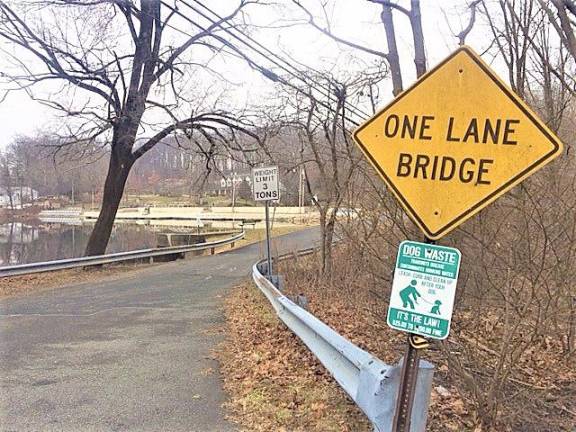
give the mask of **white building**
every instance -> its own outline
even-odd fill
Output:
[[[15,208],[21,208],[23,204],[29,203],[37,199],[38,199],[39,195],[37,191],[29,187],[25,186],[26,187],[13,187],[10,194],[6,188],[0,188],[0,207],[9,208],[12,206]]]

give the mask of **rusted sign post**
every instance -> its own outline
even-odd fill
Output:
[[[408,334],[408,342],[403,360],[400,379],[400,385],[398,397],[396,403],[396,409],[393,424],[394,432],[411,432],[411,417],[418,374],[418,369],[421,350],[429,347],[429,343],[425,338],[412,334]]]

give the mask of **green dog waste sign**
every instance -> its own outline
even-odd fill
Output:
[[[388,325],[392,328],[436,339],[445,339],[449,333],[454,300],[461,258],[461,254],[458,249],[410,241],[405,241],[400,244],[397,258],[387,320]]]

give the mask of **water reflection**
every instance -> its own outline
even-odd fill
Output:
[[[11,265],[78,257],[83,255],[93,224],[83,223],[80,219],[64,218],[44,218],[36,223],[11,222],[0,225],[0,266]],[[205,233],[228,235],[241,228],[239,221],[213,221],[196,219],[198,220],[140,220],[116,223],[113,228],[106,253],[112,253],[154,247],[178,246],[197,243],[215,239],[215,237],[208,237]]]
[[[36,225],[17,222],[12,222],[0,225],[0,266],[19,264],[77,257],[82,256],[92,228],[91,224],[77,225],[72,225],[57,223],[44,223]],[[114,226],[108,247],[107,253],[111,253],[152,247],[156,247],[157,243],[156,233],[150,231],[144,226],[128,224],[120,224]]]

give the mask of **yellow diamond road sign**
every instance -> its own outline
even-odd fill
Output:
[[[402,93],[390,104],[357,129],[354,134],[356,141],[411,217],[429,238],[437,239],[443,236],[549,162],[562,152],[562,144],[529,107],[520,100],[470,48],[462,47],[421,78],[410,88]]]

